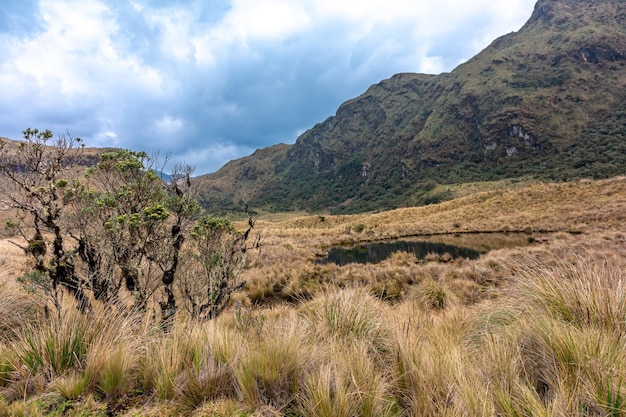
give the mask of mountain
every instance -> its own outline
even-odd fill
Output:
[[[518,31],[499,38],[476,56],[449,73],[437,75],[399,74],[372,86],[362,95],[341,105],[334,116],[314,126],[299,137],[294,145],[276,145],[226,165],[216,173],[203,176],[197,179],[205,203],[213,212],[234,209],[245,199],[251,206],[273,211],[300,210],[345,213],[432,203],[446,199],[445,188],[436,185],[519,177],[530,177],[548,180],[565,180],[584,177],[602,178],[626,173],[626,3],[622,0],[539,0],[529,21]]]

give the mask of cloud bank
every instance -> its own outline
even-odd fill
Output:
[[[300,133],[333,114],[341,103],[362,93],[371,85],[398,72],[438,73],[449,71],[487,46],[495,38],[520,28],[532,12],[534,0],[473,0],[439,0],[435,2],[404,0],[128,0],[24,0],[8,2],[0,11],[0,134],[17,140],[26,127],[48,128],[58,133],[69,132],[84,139],[89,146],[115,146],[138,150],[172,152],[173,159],[197,165],[197,174],[214,171],[229,160],[250,154],[256,149],[281,142],[292,144]]]

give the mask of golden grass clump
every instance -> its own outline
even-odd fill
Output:
[[[213,325],[204,330],[196,323],[180,323],[169,333],[150,338],[145,361],[143,365],[143,386],[145,390],[154,392],[160,400],[174,400],[186,410],[193,409],[205,401],[234,395],[235,383],[231,369],[226,365],[238,355],[233,344],[238,341],[227,329],[216,330]]]
[[[554,253],[553,258],[542,261],[529,257],[518,268],[521,279],[510,296],[506,297],[494,308],[488,309],[476,317],[481,324],[470,332],[468,340],[476,341],[475,334],[480,333],[481,342],[469,349],[482,361],[483,377],[489,386],[488,392],[493,410],[508,415],[529,412],[534,415],[626,415],[626,389],[622,382],[626,376],[626,349],[623,343],[623,322],[626,315],[621,287],[623,280],[624,262],[622,257],[609,258],[583,250],[569,253]],[[572,263],[563,261],[564,257],[573,258]]]
[[[597,257],[585,252],[581,253],[566,250],[558,252],[553,266],[535,262],[531,259],[521,260],[526,264],[517,266],[522,295],[537,309],[553,317],[567,322],[579,327],[593,326],[620,335],[626,333],[626,258],[622,257],[607,258]]]
[[[364,343],[358,343],[347,346],[332,342],[322,363],[310,372],[307,376],[301,391],[299,412],[304,416],[385,416],[397,415],[397,407],[390,390],[391,386],[384,372],[379,367],[376,361],[372,359],[368,346]]]
[[[327,343],[331,341],[336,341],[349,346],[354,344],[365,343],[371,353],[378,356],[385,356],[391,351],[392,337],[391,330],[386,322],[385,315],[386,306],[363,290],[353,289],[347,289],[328,293],[304,305],[301,313],[307,333],[307,337],[318,343]]]
[[[244,346],[244,350],[234,369],[238,392],[246,404],[253,407],[268,406],[278,410],[282,410],[292,407],[297,396],[304,373],[308,370],[311,360],[311,346],[307,344],[302,332],[296,321],[281,324],[280,320],[277,324],[270,326],[258,338],[252,337]]]
[[[418,285],[413,288],[409,297],[415,299],[427,309],[438,310],[442,310],[458,304],[458,300],[454,292],[449,288],[447,284],[441,281],[436,281],[432,279],[428,279],[423,281]]]

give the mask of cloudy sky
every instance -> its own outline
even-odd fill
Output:
[[[252,153],[255,149],[278,143],[293,143],[302,132],[335,113],[339,104],[364,92],[369,86],[398,72],[438,73],[449,71],[481,50],[497,37],[520,28],[533,11],[534,0],[102,0],[0,0],[0,136],[18,139],[28,126],[81,136],[89,146],[115,146],[138,150],[171,152],[175,159],[196,165],[196,174],[215,171],[227,161]]]

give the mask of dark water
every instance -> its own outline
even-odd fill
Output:
[[[407,252],[412,253],[419,259],[424,259],[428,254],[445,255],[450,255],[453,259],[460,258],[475,259],[493,249],[526,245],[530,242],[527,235],[514,235],[510,234],[499,236],[489,235],[475,235],[470,238],[455,236],[438,236],[439,241],[427,240],[399,240],[387,242],[380,242],[354,246],[337,246],[330,249],[326,257],[319,259],[317,263],[334,263],[338,265],[345,265],[351,263],[378,263],[386,259],[396,252]]]

